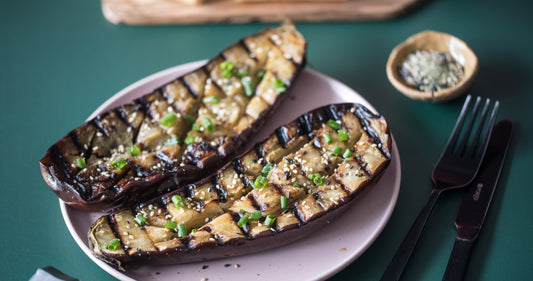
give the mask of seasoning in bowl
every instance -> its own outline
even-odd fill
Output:
[[[464,77],[464,70],[463,66],[447,53],[443,52],[439,52],[432,50],[416,50],[408,55],[403,63],[398,66],[398,70],[407,85],[415,89],[426,92],[433,92],[442,90],[453,86],[460,82]]]

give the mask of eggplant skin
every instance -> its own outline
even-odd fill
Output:
[[[303,239],[324,227],[353,204],[355,197],[365,188],[378,181],[392,159],[391,150],[392,141],[387,121],[381,116],[373,113],[361,104],[342,103],[324,106],[303,114],[294,121],[278,128],[270,136],[228,163],[214,174],[186,187],[125,209],[119,209],[96,220],[89,232],[91,250],[95,256],[120,270],[149,263],[160,264],[175,264],[204,261],[266,250]],[[178,224],[185,228],[185,233],[179,235]],[[266,221],[270,215],[275,223],[269,225]],[[109,249],[114,240],[117,247]],[[285,198],[287,203],[281,203]]]
[[[203,66],[160,87],[138,99],[103,113],[74,129],[49,148],[46,154],[40,161],[41,174],[47,185],[67,204],[83,211],[103,211],[144,201],[196,182],[215,171],[239,154],[249,138],[254,135],[287,96],[293,83],[305,65],[307,42],[291,23],[285,23],[279,27],[267,29],[257,34],[248,36],[226,49]],[[133,147],[139,150],[137,154],[132,153]]]

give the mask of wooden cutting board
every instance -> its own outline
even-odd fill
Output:
[[[207,0],[203,3],[198,5],[189,5],[181,3],[177,0],[102,0],[102,10],[106,19],[115,24],[142,25],[182,24],[217,23],[221,22],[242,23],[257,21],[264,22],[277,22],[287,19],[295,21],[359,21],[388,19],[402,15],[424,0],[347,0],[336,2],[283,2],[239,3],[234,0]]]

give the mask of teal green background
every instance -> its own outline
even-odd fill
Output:
[[[235,24],[168,26],[117,26],[106,21],[101,14],[99,1],[31,1],[1,0],[0,5],[0,67],[1,205],[0,260],[2,280],[26,280],[40,267],[51,265],[82,280],[113,280],[86,256],[71,237],[61,216],[57,198],[48,188],[40,176],[38,162],[50,145],[84,121],[101,103],[126,86],[154,72],[183,63],[209,58],[236,40],[272,24]],[[428,196],[431,188],[430,174],[451,130],[463,100],[434,104],[411,100],[398,93],[386,79],[385,63],[392,48],[412,34],[428,29],[451,33],[466,41],[478,56],[480,64],[479,74],[468,93],[501,100],[500,117],[515,121],[514,139],[493,202],[470,264],[466,280],[533,280],[533,187],[531,183],[533,125],[531,119],[533,96],[533,30],[532,1],[443,0],[428,1],[410,13],[397,19],[375,22],[331,23],[299,23],[298,27],[309,41],[308,56],[310,67],[343,82],[361,94],[387,117],[399,148],[402,164],[401,190],[395,210],[387,226],[375,242],[362,256],[330,280],[378,280]],[[438,203],[403,280],[439,280],[444,272],[456,233],[453,223],[462,191],[445,193]]]

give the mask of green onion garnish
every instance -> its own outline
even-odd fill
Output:
[[[250,74],[246,71],[241,71],[243,70],[239,71],[235,74],[239,77],[242,77],[247,76]]]
[[[241,78],[241,82],[245,91],[246,96],[250,97],[253,96],[254,92],[252,85],[251,78],[248,76],[246,76]]]
[[[240,209],[239,212],[244,214],[248,212],[243,209]]]
[[[189,135],[185,138],[184,143],[188,145],[189,145],[195,142],[195,138],[193,136]]]
[[[176,229],[178,226],[176,222],[171,220],[167,220],[165,227],[165,228],[170,229]]]
[[[212,122],[209,118],[205,117],[202,118],[202,123],[204,127],[206,130],[207,131],[211,132],[215,130],[215,128]]]
[[[271,169],[274,165],[271,163],[269,162],[262,168],[261,173],[262,175],[266,177],[269,173]]]
[[[331,127],[336,130],[339,128],[339,124],[334,120],[330,119],[331,120],[328,120],[327,124]]]
[[[185,224],[181,224],[177,225],[178,238],[179,237],[185,237],[187,234],[187,228]]]
[[[348,140],[347,131],[346,129],[340,129],[342,130],[338,130],[338,137],[339,141],[346,141]]]
[[[180,195],[175,194],[175,195],[172,196],[171,201],[174,203],[177,208],[183,208],[185,206],[183,201]]]
[[[342,148],[338,146],[333,150],[332,155],[337,156],[341,153],[342,149]]]
[[[139,214],[135,217],[135,221],[141,226],[143,226],[147,222],[145,217],[143,215]]]
[[[132,156],[136,156],[140,154],[140,148],[135,145],[133,145],[128,148],[128,153]]]
[[[278,94],[284,93],[286,90],[286,88],[284,82],[280,78],[276,78],[272,80],[272,86]]]
[[[193,228],[191,231],[191,233],[193,233],[197,231],[198,229],[197,228]]]
[[[266,220],[265,218],[264,224],[270,227],[273,225],[276,219],[277,218],[273,215],[267,215]]]
[[[249,217],[246,213],[244,216],[242,216],[238,222],[238,226],[242,228],[248,221]]]
[[[262,215],[261,211],[255,211],[251,213],[250,219],[254,220],[259,219],[263,216]]]
[[[203,99],[203,103],[206,104],[216,104],[220,103],[220,98],[216,96],[208,96]]]
[[[173,113],[169,113],[162,118],[161,117],[160,124],[166,127],[171,126],[173,122],[177,120],[177,116]]]
[[[120,241],[118,239],[114,239],[107,245],[107,249],[113,251],[117,250],[117,249],[120,245]]]
[[[297,187],[299,188],[302,186],[300,184],[296,183],[295,184],[294,182],[293,187]]]
[[[201,128],[200,124],[194,123],[192,127],[193,132],[194,131],[198,131],[197,132],[201,130]]]
[[[346,149],[342,156],[344,158],[350,158],[348,157],[352,156],[353,152],[348,148],[349,149]]]
[[[322,177],[317,177],[313,179],[314,184],[317,185],[322,185],[326,182],[325,181]]]
[[[232,71],[235,65],[231,61],[227,61],[227,60],[220,64],[220,68],[224,71],[222,71],[222,76],[226,78],[227,78],[231,77],[232,73]]]
[[[197,119],[193,116],[186,114],[184,115],[184,119],[190,122],[195,122],[196,120]]]
[[[288,205],[287,198],[287,197],[282,195],[280,198],[281,202],[281,209],[286,209]]]
[[[115,169],[120,170],[126,166],[127,164],[126,160],[124,158],[120,157],[112,161],[112,163],[111,163]]]
[[[332,144],[333,141],[330,135],[331,134],[325,134],[324,136],[324,140],[325,140],[327,144]]]
[[[260,175],[260,176],[257,177],[253,185],[253,187],[259,189],[265,187],[268,181],[266,177]]]
[[[259,70],[256,75],[257,79],[258,79],[258,83],[260,83],[261,82],[263,78],[266,73],[266,71],[264,70]]]
[[[77,160],[77,164],[80,169],[82,169],[86,168],[86,162],[85,158],[78,158]]]
[[[164,145],[167,146],[179,144],[179,138],[177,137],[172,137],[170,138],[166,141]]]

